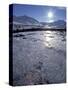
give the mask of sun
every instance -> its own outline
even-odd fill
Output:
[[[48,18],[53,18],[53,13],[52,12],[48,12]]]

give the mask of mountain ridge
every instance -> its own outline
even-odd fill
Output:
[[[40,24],[39,21],[38,21],[35,19],[31,17],[25,15],[23,16],[13,16],[13,21],[21,23],[24,25],[29,25],[38,24],[39,25]]]
[[[50,23],[46,22],[40,22],[37,20],[31,17],[24,15],[22,16],[13,16],[13,25],[17,25],[18,26],[19,24],[19,26],[23,25],[24,28],[24,25],[26,29],[26,27],[29,28],[26,26],[31,26],[31,28],[46,28],[44,29],[49,28],[61,29],[65,29],[66,27],[66,22],[63,20],[58,20]],[[11,18],[9,19],[11,20]],[[11,22],[12,21],[10,21],[10,22]],[[14,26],[14,27],[15,27],[16,26]],[[32,27],[33,26],[35,27]]]

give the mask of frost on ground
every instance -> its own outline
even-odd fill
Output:
[[[27,32],[17,33],[13,34],[13,85],[29,85],[46,84],[61,83],[65,83],[66,81],[66,32],[64,31],[59,32],[61,31],[35,31],[33,32]]]

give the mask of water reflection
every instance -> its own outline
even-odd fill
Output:
[[[43,40],[42,44],[44,44],[44,46],[49,48],[53,48],[53,47],[57,49],[62,49],[63,50],[64,49],[65,51],[66,46],[66,42],[65,37],[66,39],[66,34],[65,33],[67,32],[63,31],[65,32],[57,31],[44,31],[42,36],[41,37]],[[39,37],[40,37],[40,36],[39,35]]]
[[[50,48],[52,43],[53,38],[54,39],[53,35],[54,36],[53,34],[55,34],[51,31],[47,31],[45,32],[44,33],[44,44],[45,46]]]

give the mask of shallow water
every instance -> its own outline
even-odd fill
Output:
[[[66,82],[66,33],[65,31],[59,32],[61,31],[36,31],[32,32],[27,32],[17,33],[13,34],[13,81],[14,85],[26,85],[43,84],[47,84],[51,83],[49,84],[56,83],[62,83]]]

